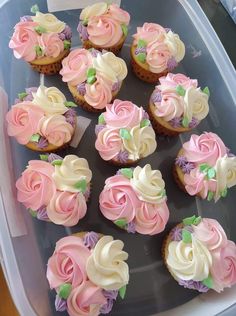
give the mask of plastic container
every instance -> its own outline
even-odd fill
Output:
[[[94,127],[98,116],[86,113],[78,109],[78,113],[93,120],[86,131],[78,148],[63,151],[62,156],[69,152],[87,158],[93,171],[93,191],[86,218],[82,220],[79,226],[68,229],[34,219],[15,199],[15,179],[20,175],[29,159],[38,158],[36,154],[19,145],[13,140],[9,141],[5,127],[5,113],[17,94],[26,87],[39,85],[40,78],[38,74],[32,71],[25,62],[14,58],[8,44],[14,26],[22,15],[28,14],[35,1],[9,0],[4,3],[0,11],[0,84],[3,88],[0,92],[0,129],[1,176],[0,181],[0,239],[2,250],[2,260],[9,286],[16,305],[21,315],[26,316],[38,315],[43,316],[65,315],[65,313],[57,313],[54,308],[55,293],[50,291],[45,275],[47,259],[52,254],[56,240],[79,230],[93,230],[122,239],[125,243],[125,249],[129,252],[130,280],[125,300],[116,302],[111,315],[139,316],[152,315],[163,312],[163,315],[214,315],[220,313],[224,315],[236,315],[236,307],[231,307],[236,301],[236,286],[219,295],[210,291],[206,294],[201,295],[179,286],[168,273],[162,262],[160,251],[163,238],[170,228],[183,218],[196,212],[203,216],[216,218],[224,227],[229,238],[236,241],[236,214],[235,210],[236,196],[236,188],[232,188],[226,198],[216,204],[198,200],[179,191],[172,178],[171,171],[172,164],[182,142],[187,140],[190,134],[171,139],[158,138],[158,149],[152,156],[142,161],[141,165],[148,163],[161,170],[166,183],[168,202],[171,214],[166,232],[153,237],[128,234],[120,230],[102,217],[98,210],[98,196],[103,187],[105,179],[115,173],[116,169],[100,159],[93,145],[95,141]],[[152,21],[171,28],[181,36],[186,46],[186,55],[177,72],[182,71],[193,78],[198,78],[201,87],[208,86],[211,92],[210,105],[210,113],[207,119],[203,121],[195,132],[212,131],[220,135],[232,152],[236,153],[236,142],[233,136],[236,132],[235,120],[236,116],[236,79],[235,72],[220,42],[196,0],[186,1],[161,0],[129,1],[122,1],[122,6],[131,13],[132,21],[129,36],[120,55],[129,63],[129,51],[131,36],[144,21]],[[150,94],[154,87],[140,81],[130,72],[122,88],[119,98],[132,100],[139,105],[147,105]],[[56,12],[58,17],[70,25],[73,30],[73,46],[80,45],[76,29],[79,18],[79,10]],[[55,85],[69,97],[69,91],[59,76],[45,77],[45,85]],[[47,11],[45,1],[37,1],[41,11]],[[4,90],[9,96],[8,102]],[[224,311],[231,306],[228,312]]]

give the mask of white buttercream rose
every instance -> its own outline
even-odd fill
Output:
[[[32,20],[35,22],[37,22],[40,26],[45,28],[47,32],[60,33],[64,30],[65,26],[65,23],[59,20],[58,20],[56,16],[50,13],[47,13],[45,14],[38,11],[35,16],[32,16]]]
[[[96,3],[90,6],[88,6],[82,10],[80,16],[80,20],[81,20],[85,21],[94,16],[99,16],[106,13],[108,9],[108,6],[106,2],[98,2],[100,3]]]
[[[208,95],[202,92],[200,88],[190,87],[186,90],[184,98],[184,116],[190,121],[192,120],[192,116],[199,120],[203,119],[208,115],[209,109],[208,99]]]
[[[184,43],[180,40],[179,35],[174,33],[171,31],[169,31],[169,32],[165,34],[165,38],[164,42],[168,47],[171,52],[171,53],[177,62],[181,61],[184,57],[185,53],[185,47]]]

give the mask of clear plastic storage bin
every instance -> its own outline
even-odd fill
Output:
[[[232,188],[227,197],[216,204],[188,196],[179,190],[172,179],[171,168],[181,143],[187,140],[191,133],[171,139],[158,137],[158,147],[156,153],[142,161],[141,165],[148,163],[161,170],[165,181],[170,211],[170,220],[164,233],[152,237],[135,234],[128,234],[119,229],[100,215],[98,207],[98,197],[103,187],[105,179],[115,173],[116,169],[100,159],[94,147],[95,138],[94,129],[97,119],[97,115],[84,112],[78,108],[78,114],[93,119],[77,149],[71,148],[63,151],[62,155],[69,153],[75,153],[82,157],[87,158],[93,172],[93,190],[86,217],[76,226],[70,229],[34,219],[16,200],[15,181],[26,166],[28,160],[38,158],[37,154],[9,139],[6,133],[5,122],[5,113],[19,92],[23,91],[25,87],[39,86],[40,75],[33,71],[24,61],[15,59],[8,45],[14,26],[22,15],[30,14],[30,9],[36,0],[8,0],[3,2],[0,12],[0,87],[0,117],[1,121],[0,144],[1,161],[0,192],[0,236],[2,255],[2,262],[11,292],[16,305],[22,316],[44,316],[67,315],[55,311],[54,304],[55,292],[50,291],[45,274],[47,261],[54,249],[56,241],[62,237],[80,230],[92,230],[110,235],[125,241],[125,248],[129,253],[130,281],[124,301],[118,299],[112,311],[112,315],[119,316],[170,315],[214,315],[220,313],[224,315],[236,315],[236,307],[231,306],[236,303],[236,287],[226,290],[220,295],[211,291],[202,295],[179,286],[169,274],[162,261],[160,250],[163,239],[170,228],[184,217],[197,213],[206,217],[216,218],[224,227],[229,238],[236,241],[236,187]],[[197,78],[202,87],[208,86],[211,92],[210,103],[210,113],[195,132],[212,131],[218,133],[232,152],[236,153],[235,137],[236,133],[236,79],[235,72],[219,40],[197,2],[193,0],[186,1],[160,0],[122,0],[122,7],[131,13],[131,25],[128,38],[121,52],[128,65],[130,60],[129,51],[132,34],[136,32],[136,27],[144,22],[155,22],[172,29],[180,35],[186,46],[186,55],[176,72],[183,72],[193,78]],[[154,86],[142,82],[133,75],[129,65],[129,74],[122,87],[119,98],[132,100],[135,104],[146,106]],[[70,25],[73,30],[73,47],[80,45],[78,34],[76,30],[79,19],[79,10],[70,10],[56,13],[57,17]],[[70,93],[59,75],[45,77],[45,86],[55,85],[69,97]],[[41,12],[47,12],[46,1],[37,1]]]

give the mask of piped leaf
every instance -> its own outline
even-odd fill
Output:
[[[186,229],[182,229],[182,239],[184,243],[191,243],[192,239],[191,233],[187,230]]]
[[[51,164],[54,166],[58,165],[58,166],[62,165],[63,160],[59,160],[58,158],[58,160],[56,159],[54,160],[53,160]]]
[[[63,284],[59,287],[59,291],[58,293],[59,297],[63,299],[67,299],[70,294],[72,289],[72,285],[69,283],[65,283]]]
[[[66,107],[77,107],[77,104],[71,101],[65,101],[64,104]]]
[[[201,216],[197,216],[199,217],[196,217],[193,223],[193,225],[197,226],[201,221],[202,220]]]
[[[147,46],[147,42],[145,40],[139,39],[137,45],[138,48],[145,48]]]
[[[85,193],[87,185],[86,181],[87,180],[83,179],[79,181],[73,186],[80,191],[80,192]]]
[[[48,161],[48,155],[41,154],[40,156],[40,160],[44,161]]]
[[[103,124],[101,125],[105,124],[105,122],[104,115],[102,114],[100,114],[98,118],[98,124]]]
[[[130,179],[133,177],[133,170],[130,168],[124,168],[120,169],[121,174],[127,178]]]
[[[96,77],[94,76],[89,76],[91,77],[87,77],[87,83],[90,84],[94,84],[92,83],[96,82]]]
[[[35,46],[36,55],[38,56],[42,56],[43,54],[42,48],[38,45]]]
[[[212,168],[207,164],[200,164],[199,169],[201,172],[206,172],[207,174],[208,169]]]
[[[166,190],[164,188],[161,193],[161,197],[165,197],[166,195]]]
[[[119,133],[121,137],[122,138],[128,140],[131,138],[131,134],[130,133],[127,129],[123,128],[121,128]]]
[[[149,126],[150,124],[150,120],[146,119],[143,119],[140,124],[141,129],[142,128],[146,126]]]
[[[213,280],[211,276],[209,275],[207,278],[202,281],[203,284],[209,288],[213,288]]]
[[[203,93],[208,94],[206,95],[210,96],[210,91],[208,87],[207,86],[203,89]]]
[[[208,191],[207,200],[210,201],[213,199],[214,195],[215,194],[211,191]]]
[[[40,26],[37,26],[33,29],[40,35],[47,32],[46,28],[43,28],[45,27],[38,25]]]
[[[40,137],[40,135],[38,134],[33,134],[30,139],[31,142],[37,142],[38,144]]]
[[[119,289],[119,294],[122,299],[124,299],[126,292],[126,285],[125,285]]]
[[[94,68],[88,68],[87,73],[87,77],[91,77],[96,75],[96,69]]]
[[[23,99],[29,94],[25,92],[20,93],[18,94],[18,98],[22,101],[23,101]]]
[[[71,42],[67,40],[64,40],[63,43],[64,45],[64,49],[69,49],[71,46]]]
[[[176,90],[176,91],[180,96],[184,96],[186,92],[186,91],[181,85],[177,85]]]
[[[37,215],[37,211],[34,210],[30,208],[29,209],[28,208],[29,212],[32,216],[33,217],[35,217],[36,219]]]
[[[114,221],[114,224],[121,228],[126,228],[124,227],[128,224],[127,223],[126,219],[121,219],[123,218],[119,219],[118,219]]]
[[[139,53],[137,56],[138,61],[142,62],[140,63],[145,63],[146,61],[146,53]]]
[[[183,224],[186,226],[192,225],[193,224],[195,219],[196,219],[196,216],[194,215],[190,217],[188,217],[183,219]]]
[[[39,8],[37,4],[36,4],[32,6],[30,11],[35,14],[35,13],[39,11]]]
[[[185,129],[186,128],[189,126],[189,121],[187,117],[183,117],[182,121],[182,125]]]
[[[211,179],[215,177],[216,173],[215,169],[213,168],[209,168],[207,171],[207,175],[208,179]]]
[[[88,24],[88,19],[84,20],[83,19],[82,24],[85,26],[89,25]]]
[[[227,195],[227,186],[221,193],[221,197],[226,197]]]
[[[125,37],[127,36],[128,32],[128,28],[126,24],[123,24],[121,25],[122,31]]]

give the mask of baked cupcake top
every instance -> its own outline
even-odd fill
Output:
[[[97,46],[107,48],[111,47],[117,44],[122,38],[127,36],[128,28],[130,17],[129,13],[123,10],[116,4],[109,4],[105,2],[100,2],[87,7],[82,10],[80,16],[80,21],[77,29],[79,33],[82,40],[83,41],[89,40],[92,43]]]
[[[177,166],[181,169],[184,175],[185,190],[191,195],[199,195],[204,199],[212,200],[214,198],[216,203],[221,197],[225,197],[229,188],[236,185],[236,157],[232,154],[229,151],[219,136],[211,132],[206,132],[200,135],[192,135],[189,141],[183,144],[183,146],[178,155],[175,162]]]
[[[106,106],[106,111],[99,116],[98,123],[95,131],[97,135],[95,146],[102,158],[107,161],[112,160],[120,164],[124,164],[136,161],[153,153],[156,148],[156,142],[155,133],[148,118],[148,115],[141,106],[139,107],[129,101],[123,101],[116,99],[113,103]]]
[[[56,148],[62,146],[70,141],[74,133],[76,122],[76,113],[71,107],[77,106],[72,102],[67,102],[63,93],[57,87],[46,87],[42,85],[37,88],[36,87],[28,88],[23,92],[18,94],[18,99],[16,99],[14,104],[6,115],[7,127],[8,135],[15,137],[18,143],[25,145],[33,143],[37,151],[45,150],[49,145],[53,145]]]
[[[19,202],[23,203],[33,216],[41,220],[46,220],[58,224],[66,226],[72,226],[77,224],[81,218],[85,216],[87,209],[86,201],[88,200],[90,193],[90,184],[92,176],[87,160],[74,155],[68,155],[63,158],[55,154],[51,154],[49,155],[40,155],[41,160],[32,160],[28,162],[28,165],[16,182],[17,194],[17,198]]]
[[[112,221],[119,227],[124,229],[131,233],[137,232],[142,234],[153,235],[160,233],[164,230],[169,217],[169,210],[166,203],[167,197],[166,199],[165,183],[159,170],[152,170],[151,166],[148,164],[143,167],[138,166],[135,168],[125,168],[118,170],[117,174],[107,179],[103,190],[100,195],[99,201],[102,214],[107,218]]]
[[[184,57],[185,53],[185,47],[184,43],[180,40],[179,35],[175,34],[172,30],[168,28],[164,28],[160,25],[155,23],[144,23],[142,27],[137,27],[137,33],[133,35],[134,40],[133,45],[135,49],[135,54],[136,58],[139,62],[147,65],[149,70],[154,73],[160,73],[166,70],[168,71],[172,71]]]
[[[152,93],[150,103],[155,105],[155,115],[161,118],[167,122],[173,127],[177,129],[181,127],[188,128],[193,128],[197,126],[200,121],[206,117],[209,111],[209,106],[208,101],[210,93],[208,87],[206,87],[202,90],[198,85],[198,81],[195,79],[191,79],[183,74],[176,74],[168,73],[166,76],[159,78],[160,84],[156,86],[154,92]]]
[[[53,255],[49,258],[47,268],[47,277],[51,289],[55,289],[57,293],[55,301],[55,306],[57,311],[67,311],[70,316],[75,316],[88,315],[95,316],[101,314],[108,314],[111,310],[119,292],[122,299],[124,298],[127,285],[129,281],[129,268],[126,262],[128,255],[123,249],[124,245],[121,240],[114,240],[112,236],[103,236],[94,232],[88,232],[62,238],[56,243],[56,247]]]
[[[22,58],[26,61],[29,62],[46,57],[52,58],[56,58],[65,50],[69,49],[71,45],[72,32],[69,26],[65,23],[59,20],[58,20],[56,16],[50,13],[45,14],[40,12],[37,6],[33,6],[31,10],[36,15],[32,16],[25,16],[21,17],[20,22],[17,23],[14,28],[14,32],[9,43],[9,47],[13,50],[14,56],[18,59]]]
[[[223,228],[215,219],[196,217],[195,215],[184,219],[182,223],[173,228],[168,239],[165,251],[165,259],[169,270],[172,275],[178,282],[178,283],[186,288],[197,290],[200,292],[207,292],[210,288],[220,293],[225,287],[230,287],[236,283],[236,244],[232,241],[228,240]]]
[[[119,91],[122,82],[127,75],[127,67],[125,61],[110,52],[100,52],[94,49],[87,50],[78,48],[70,52],[70,53],[62,62],[63,67],[60,73],[62,76],[62,80],[72,86],[76,87],[79,94],[84,98],[87,103],[96,109],[103,109],[112,100],[112,96]]]

